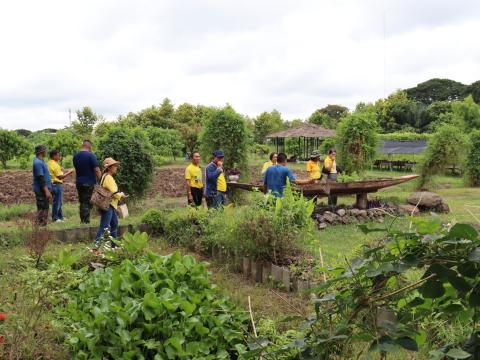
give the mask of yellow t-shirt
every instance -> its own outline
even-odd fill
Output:
[[[307,162],[306,169],[307,171],[310,179],[314,179],[317,180],[321,178],[321,175],[320,164],[321,163],[310,160]]]
[[[262,168],[261,173],[263,176],[266,173],[267,169],[273,165],[273,162],[269,160],[270,161],[268,161],[264,163]]]
[[[121,198],[121,196],[118,192],[118,187],[115,180],[114,179],[110,174],[107,174],[103,176],[101,181],[101,185],[112,193],[113,193],[111,204],[111,206],[115,209],[119,208],[118,207],[118,202]]]
[[[187,180],[190,187],[195,188],[202,189],[203,187],[202,174],[201,167],[193,164],[189,164],[186,169],[185,172],[185,179]]]
[[[58,177],[63,175],[63,173],[60,164],[56,161],[52,159],[50,159],[47,163],[47,165],[51,178],[52,183],[63,183],[63,180],[62,180]]]
[[[226,192],[227,190],[227,186],[224,174],[223,172],[218,176],[217,181],[217,191],[220,192]]]
[[[336,166],[336,161],[331,159],[329,156],[327,156],[324,161],[324,165],[327,169],[328,168],[331,166],[330,174],[335,174],[337,173]]]

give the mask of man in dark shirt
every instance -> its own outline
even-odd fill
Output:
[[[49,203],[52,198],[51,192],[52,188],[50,173],[44,159],[46,156],[46,149],[45,145],[39,145],[35,147],[35,157],[33,161],[33,190],[35,194],[37,209],[36,223],[41,226],[46,226],[47,224],[49,208]]]
[[[90,223],[90,214],[92,207],[90,201],[93,192],[94,186],[101,175],[99,164],[96,157],[92,152],[92,143],[88,140],[85,139],[80,150],[73,158],[73,163],[76,173],[76,185],[80,206],[80,215],[81,223],[87,224]]]

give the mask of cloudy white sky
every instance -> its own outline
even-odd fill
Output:
[[[372,101],[399,88],[407,88],[433,77],[450,78],[468,84],[480,79],[480,47],[477,42],[480,31],[480,1],[474,0],[243,0],[85,0],[79,1],[61,0],[17,0],[0,2],[0,127],[36,129],[69,125],[68,111],[88,105],[108,119],[155,104],[167,96],[177,105],[186,102],[220,106],[230,102],[240,113],[255,116],[265,110],[278,109],[286,119],[305,118],[317,108],[333,103],[343,104],[351,108],[359,101]]]

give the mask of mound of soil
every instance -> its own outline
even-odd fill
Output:
[[[7,205],[18,203],[35,203],[34,195],[32,191],[32,175],[31,171],[6,171],[0,173],[0,204]],[[155,171],[152,185],[147,193],[147,198],[153,198],[158,196],[165,197],[177,197],[186,196],[186,192],[183,168],[162,168]],[[77,193],[75,185],[75,177],[73,173],[65,182],[65,188],[64,201],[69,202],[77,201]],[[250,174],[251,182],[261,182],[261,176],[259,167],[250,167]],[[306,172],[297,170],[296,175],[300,178],[306,178]]]

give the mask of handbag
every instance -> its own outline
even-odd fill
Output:
[[[102,186],[103,183],[106,175],[104,174],[102,177],[100,184],[95,184],[90,202],[91,204],[95,206],[99,209],[105,211],[109,209],[111,201],[112,201],[112,197],[114,194],[107,189]]]
[[[117,214],[119,218],[123,219],[128,217],[129,215],[128,207],[127,204],[123,203],[124,204],[118,205],[117,210]]]

